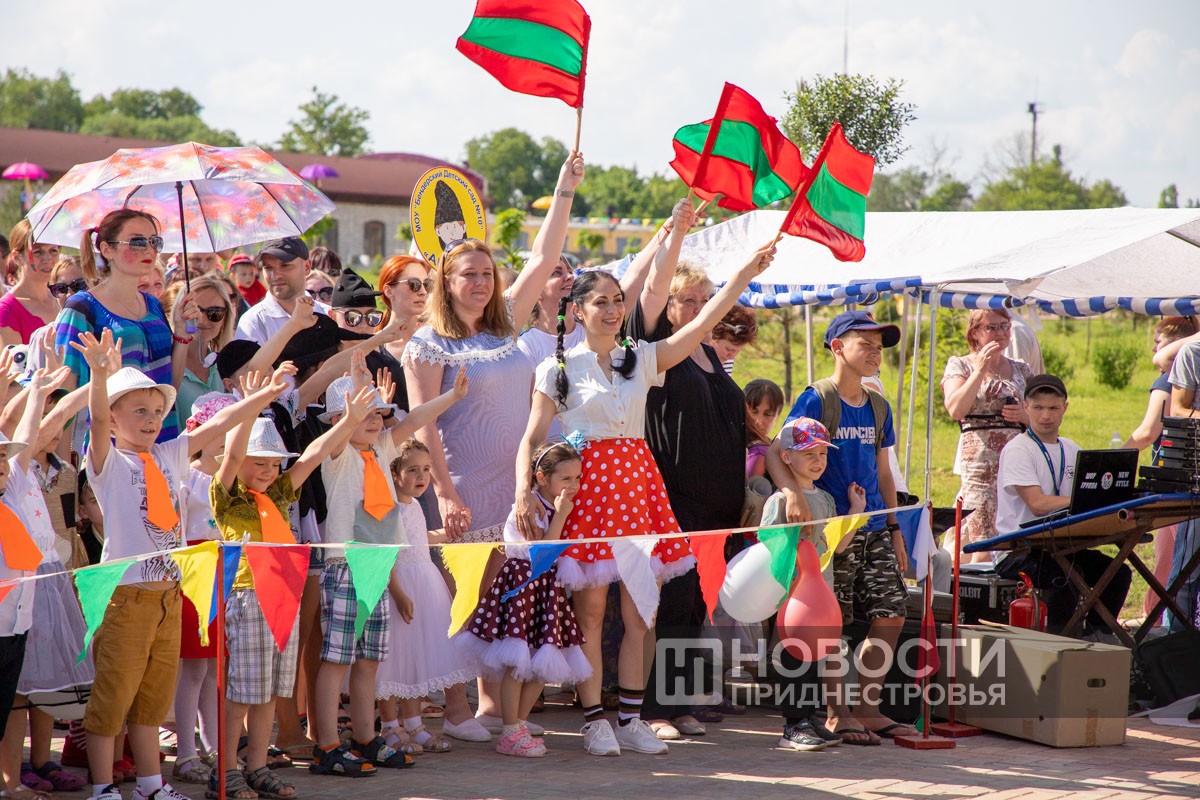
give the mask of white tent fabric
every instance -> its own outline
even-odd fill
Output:
[[[863,302],[856,297],[875,291],[941,286],[954,305],[979,305],[963,295],[1006,295],[1060,313],[1099,313],[1119,306],[1158,314],[1159,306],[1187,308],[1200,294],[1200,209],[1150,209],[1124,208],[1066,211],[906,213],[867,213],[866,226],[867,257],[860,263],[837,262],[825,247],[805,239],[783,237],[776,260],[745,297],[754,305],[767,306],[824,302]],[[725,281],[743,264],[753,250],[772,239],[782,222],[783,211],[754,211],[687,236],[680,259],[703,266],[715,282]]]

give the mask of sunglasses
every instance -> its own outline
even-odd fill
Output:
[[[318,300],[327,303],[331,301],[334,291],[333,287],[326,286],[319,289],[310,291],[311,294],[315,295]]]
[[[409,278],[405,279],[397,279],[388,285],[395,285],[403,283],[407,285],[410,291],[417,293],[423,288],[427,293],[431,291],[434,285],[434,279],[428,278],[423,280],[415,278]]]
[[[381,322],[383,317],[383,313],[377,310],[369,311],[364,313],[356,310],[347,310],[342,312],[343,317],[347,325],[351,327],[355,327],[361,324],[365,320],[368,325],[372,327],[378,326]]]
[[[228,309],[224,306],[214,306],[212,307],[200,307],[199,309],[210,322],[215,323],[221,323],[226,317]]]
[[[139,252],[144,251],[148,246],[152,248],[157,252],[162,252],[164,244],[164,238],[157,235],[148,237],[138,235],[130,237],[132,238],[126,241],[116,240],[110,240],[109,243],[114,245],[125,244],[129,246],[131,250]]]
[[[67,283],[53,283],[49,284],[48,288],[53,297],[59,298],[66,297],[85,290],[89,289],[88,282],[84,279],[77,279]]]

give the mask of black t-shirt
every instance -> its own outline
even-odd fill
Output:
[[[397,407],[407,413],[410,409],[405,376],[403,367],[398,359],[385,349],[381,348],[367,352],[365,359],[366,365],[374,376],[379,369],[386,368],[391,374],[396,386],[393,402]]]
[[[737,526],[745,492],[745,422],[744,393],[724,370],[713,349],[705,344],[702,349],[711,363],[712,372],[706,371],[690,357],[666,371],[664,387],[649,390],[646,414],[646,439],[662,474],[675,516],[685,532]],[[664,309],[654,330],[645,330],[644,314],[640,302],[635,305],[627,323],[627,333],[633,340],[661,341],[673,333]]]

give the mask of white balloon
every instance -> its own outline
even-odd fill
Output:
[[[719,600],[729,616],[742,623],[757,623],[775,614],[785,595],[785,590],[775,579],[770,570],[771,553],[761,541],[738,553],[728,564],[725,579],[719,593]]]

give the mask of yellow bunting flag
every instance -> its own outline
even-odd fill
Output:
[[[837,518],[828,522],[823,530],[828,549],[820,557],[820,567],[823,572],[831,562],[839,544],[849,534],[866,524],[867,518],[863,516],[854,516]]]
[[[182,578],[180,586],[183,593],[192,603],[196,609],[199,622],[199,633],[201,646],[209,646],[209,611],[212,607],[218,554],[218,543],[214,541],[207,541],[170,554],[181,570]]]
[[[456,590],[451,609],[451,618],[448,635],[455,635],[470,618],[477,606],[480,594],[480,585],[486,571],[489,558],[497,546],[495,543],[473,543],[443,547],[441,551],[442,560],[454,579]]]

